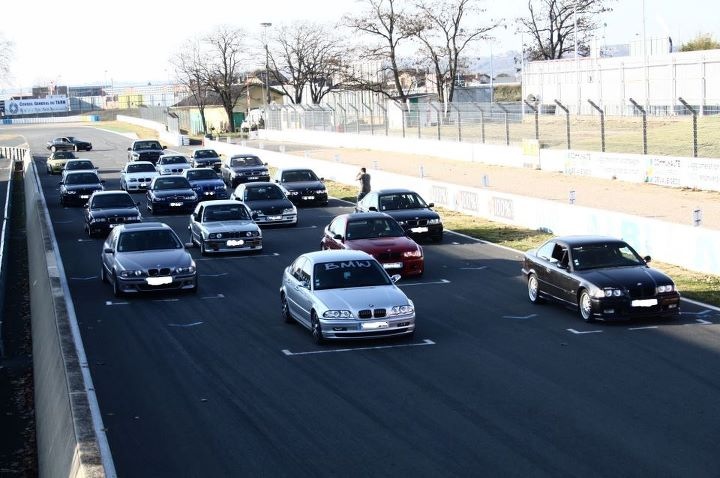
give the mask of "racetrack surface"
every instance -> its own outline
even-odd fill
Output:
[[[584,324],[576,311],[551,304],[535,307],[527,301],[518,253],[449,233],[442,244],[424,244],[427,271],[423,277],[398,282],[416,305],[418,328],[414,339],[313,344],[307,329],[282,323],[278,292],[282,271],[300,253],[318,249],[323,227],[337,214],[352,210],[348,204],[333,200],[327,208],[301,209],[298,228],[265,229],[263,254],[203,257],[193,248],[200,276],[199,294],[163,294],[117,299],[99,277],[102,240],[86,238],[82,230],[82,210],[58,205],[57,177],[44,174],[45,140],[65,133],[92,141],[94,151],[78,154],[96,162],[109,190],[118,188],[118,171],[126,159],[127,138],[86,127],[23,127],[38,166],[62,256],[118,476],[612,476],[717,476],[720,466],[715,442],[720,425],[718,371],[720,364],[720,312],[683,303],[683,316],[678,322],[640,321],[618,324]],[[160,217],[187,240],[187,215]],[[144,221],[155,220],[143,207]],[[144,204],[143,194],[133,196]]]

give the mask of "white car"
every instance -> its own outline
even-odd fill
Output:
[[[284,272],[280,289],[280,296],[283,318],[288,324],[296,321],[310,330],[316,343],[322,343],[327,339],[349,339],[372,338],[413,335],[415,330],[415,311],[413,302],[395,285],[400,275],[389,276],[387,272],[374,257],[364,252],[355,250],[333,250],[306,253],[299,256]]]
[[[262,232],[258,226],[253,220],[247,208],[242,204],[233,200],[211,200],[199,203],[192,214],[190,220],[189,229],[191,242],[199,246],[203,255],[216,252],[262,251]]]
[[[162,154],[159,158],[156,164],[156,170],[161,175],[179,175],[185,170],[191,168],[191,165],[186,156],[179,154]]]
[[[126,164],[121,171],[120,178],[120,186],[122,190],[129,191],[143,191],[147,189],[154,178],[158,176],[158,174],[152,162],[146,161],[134,161]]]

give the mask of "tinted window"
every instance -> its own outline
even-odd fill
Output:
[[[82,173],[70,174],[66,176],[65,180],[65,184],[71,184],[69,185],[80,184],[94,184],[99,183],[99,179],[97,175],[93,173],[87,172],[89,173]]]
[[[272,186],[254,187],[250,187],[246,188],[245,192],[245,196],[244,200],[248,201],[259,200],[270,200],[283,199],[285,196],[281,189],[277,186],[271,185]]]
[[[197,150],[193,155],[197,158],[215,158],[217,157],[217,153],[213,150]]]
[[[171,189],[186,189],[190,188],[190,185],[186,178],[182,177],[171,177],[167,178],[160,178],[156,179],[154,185],[154,189],[162,190]]]
[[[186,173],[188,180],[200,180],[215,179],[219,179],[217,175],[213,170],[209,169],[204,169],[200,170],[191,170]]]
[[[576,270],[581,270],[616,267],[645,265],[644,261],[628,244],[621,242],[607,243],[591,244],[571,248],[571,252],[573,265]]]
[[[259,166],[263,165],[259,158],[252,156],[246,157],[235,157],[231,158],[231,166],[234,167]]]
[[[552,256],[556,243],[552,241],[546,243],[538,249],[536,255],[541,258],[545,260],[549,260]]]
[[[166,157],[162,158],[163,165],[164,164],[178,164],[187,163],[187,159],[182,156],[169,156],[171,157]]]
[[[118,241],[117,252],[131,252],[152,250],[179,249],[184,247],[172,230],[161,229],[163,230],[126,231],[121,234]]]
[[[136,206],[132,199],[128,194],[104,194],[93,197],[91,208],[112,208],[116,207],[125,208],[132,208]]]
[[[418,209],[427,207],[426,203],[420,196],[413,192],[409,193],[387,194],[379,197],[379,211],[389,210],[410,209]]]
[[[72,159],[76,158],[76,157],[73,152],[69,151],[58,151],[53,154],[53,158],[56,159]]]
[[[249,220],[250,218],[245,207],[238,203],[237,205],[229,204],[231,205],[225,205],[209,206],[205,207],[203,218],[205,222],[237,220]]]
[[[282,173],[281,181],[286,182],[318,181],[318,178],[312,170],[296,170],[294,171],[286,171]]]
[[[91,161],[71,161],[66,163],[65,170],[77,170],[90,169],[94,169],[94,166]]]
[[[403,230],[393,218],[377,217],[379,218],[361,219],[348,220],[347,227],[346,239],[351,240],[384,237],[400,237],[405,235]]]
[[[126,171],[129,173],[148,172],[155,172],[155,167],[151,164],[128,164],[127,167]]]
[[[145,141],[141,142],[138,142],[134,143],[134,150],[139,150],[162,149],[161,145],[156,141]]]
[[[375,260],[353,260],[349,261],[340,261],[315,264],[313,276],[313,286],[315,290],[389,285],[391,282],[387,274]]]

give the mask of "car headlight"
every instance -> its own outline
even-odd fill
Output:
[[[294,208],[285,208],[287,209],[283,209],[283,214],[294,214],[296,213],[296,209]]]
[[[187,195],[183,196],[183,199],[192,200],[198,199],[196,194],[191,194],[193,195]]]
[[[600,290],[595,292],[594,296],[597,298],[612,297],[620,297],[625,293],[621,289],[611,288],[598,289]]]
[[[259,231],[246,231],[245,235],[247,236],[245,237],[256,237],[260,235]]]
[[[210,239],[221,239],[223,236],[223,234],[221,233],[210,233],[208,237]]]
[[[135,178],[130,178],[125,181],[130,182],[136,182],[139,180]]]
[[[227,189],[225,185],[219,185],[215,186],[215,188],[216,191],[221,190],[225,190]]]
[[[441,223],[440,219],[439,218],[435,218],[433,219],[429,219],[427,222],[428,225],[436,225]]]
[[[93,218],[92,217],[91,222],[96,223],[100,223],[107,222],[107,218],[101,217],[97,217],[99,218]]]
[[[250,210],[251,214],[255,214],[259,216],[263,216],[264,215],[262,211],[263,210]]]
[[[142,270],[125,270],[120,272],[120,276],[126,278],[137,277],[141,277],[145,275],[144,271]]]
[[[353,318],[351,311],[347,310],[328,310],[323,313],[323,318],[334,319],[342,319]]]
[[[186,267],[182,267],[176,268],[176,273],[179,274],[183,274],[194,273],[195,271],[195,266],[196,265],[192,264],[190,266]]]
[[[296,196],[300,194],[300,192],[298,191],[287,191],[287,195],[292,196]]]
[[[675,290],[675,286],[672,284],[668,284],[670,285],[661,285],[656,287],[656,292],[659,293],[665,293],[672,292]]]
[[[390,310],[390,315],[402,315],[414,313],[414,307],[411,305],[403,305],[399,306],[393,306]]]
[[[72,195],[77,194],[77,191],[71,190],[65,190],[66,194]]]
[[[403,257],[409,258],[413,257],[417,258],[418,257],[422,257],[422,251],[419,249],[414,250],[416,251],[409,251],[403,252]]]
[[[325,194],[327,193],[327,189],[319,189],[314,191],[317,194]]]

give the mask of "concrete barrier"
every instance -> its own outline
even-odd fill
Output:
[[[189,145],[189,138],[185,135],[167,131],[167,126],[163,124],[149,120],[134,117],[119,115],[115,118],[120,121],[151,129],[157,132],[159,137],[160,141],[175,146]]]
[[[44,477],[89,477],[96,478],[117,476],[107,442],[72,302],[57,244],[35,166],[27,149],[24,164],[24,184],[28,255],[32,328],[36,426],[39,476]]]

